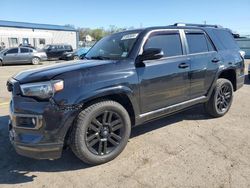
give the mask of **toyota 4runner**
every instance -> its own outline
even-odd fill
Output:
[[[60,157],[64,146],[70,146],[76,156],[86,163],[97,164],[108,162],[120,154],[127,144],[132,127],[166,115],[172,114],[197,104],[203,103],[208,114],[213,117],[221,117],[227,113],[232,103],[234,92],[244,85],[244,59],[239,52],[239,48],[229,30],[213,25],[191,25],[178,25],[131,30],[113,34],[102,39],[94,45],[82,60],[25,71],[13,76],[7,83],[8,90],[13,93],[10,105],[10,120],[9,125],[10,139],[17,152],[21,155],[39,159],[55,159]]]

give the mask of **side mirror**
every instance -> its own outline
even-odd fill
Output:
[[[6,52],[2,55],[6,56],[8,54]]]
[[[145,50],[144,50],[143,54],[138,57],[140,57],[140,61],[151,60],[159,59],[163,57],[164,57],[164,53],[162,49],[158,48],[149,48]]]

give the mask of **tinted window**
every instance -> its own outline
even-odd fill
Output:
[[[63,47],[67,50],[72,50],[72,47],[68,45],[66,45]]]
[[[7,53],[8,54],[18,53],[18,48],[15,48],[8,50]]]
[[[207,40],[205,35],[202,33],[186,33],[187,43],[188,41],[189,52],[190,54],[194,53],[198,53],[207,52],[209,51],[208,48]]]
[[[30,51],[30,49],[26,48],[20,48],[22,54],[23,53],[29,53]]]
[[[229,31],[225,30],[218,30],[214,31],[214,32],[221,43],[225,49],[239,49],[239,48],[234,38],[233,37],[233,36]]]
[[[144,50],[150,48],[159,48],[163,50],[165,58],[166,57],[182,55],[183,54],[182,49],[181,40],[179,34],[175,33],[177,34],[159,34],[151,36],[146,43],[144,47]]]

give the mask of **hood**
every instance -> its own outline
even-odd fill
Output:
[[[13,76],[13,78],[21,83],[21,84],[26,83],[43,81],[47,81],[58,75],[71,71],[73,71],[92,67],[107,64],[115,62],[111,60],[103,61],[105,60],[80,60],[78,61],[70,61],[66,63],[60,63],[39,68],[23,71]]]

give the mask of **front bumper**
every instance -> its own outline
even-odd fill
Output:
[[[10,140],[16,151],[20,155],[32,158],[39,159],[55,159],[60,158],[63,149],[65,137],[69,128],[72,124],[76,115],[76,111],[72,110],[61,110],[57,108],[50,102],[38,102],[33,99],[19,96],[14,96],[10,104],[10,113],[9,130],[9,134]]]
[[[9,136],[10,140],[16,151],[20,155],[36,159],[55,159],[60,158],[62,152],[63,146],[63,142],[44,143],[40,143],[42,138],[43,136],[45,136],[35,132],[39,132],[37,131],[25,131],[25,129],[14,128],[11,119],[9,122]]]

